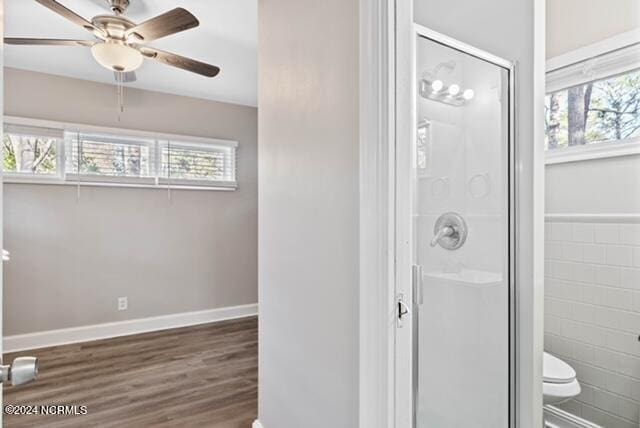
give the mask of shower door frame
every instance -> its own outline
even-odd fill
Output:
[[[508,183],[508,308],[509,317],[508,336],[509,361],[508,390],[508,422],[510,428],[516,428],[517,391],[516,382],[517,375],[516,358],[516,320],[517,290],[516,281],[517,251],[516,234],[518,230],[516,164],[518,157],[516,139],[516,97],[515,84],[516,67],[514,63],[415,23],[409,29],[410,44],[406,50],[398,49],[396,68],[396,101],[395,192],[395,256],[395,296],[413,308],[415,300],[411,272],[413,261],[412,247],[414,238],[412,225],[413,171],[412,167],[416,144],[417,114],[416,95],[417,91],[416,48],[417,41],[423,38],[472,56],[497,66],[507,71],[508,97],[507,115]],[[410,319],[397,326],[395,342],[395,428],[405,428],[416,427],[417,365],[417,314],[413,311],[409,315]],[[398,40],[408,39],[398,34]]]

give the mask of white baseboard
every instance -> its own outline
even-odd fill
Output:
[[[130,320],[55,330],[9,336],[3,337],[3,352],[12,352],[103,339],[155,331],[189,326],[258,315],[258,304],[246,305],[220,308]]]
[[[259,420],[255,420],[252,425],[252,428],[264,428],[262,424],[261,424]]]

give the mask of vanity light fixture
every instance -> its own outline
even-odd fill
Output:
[[[464,99],[468,101],[474,98],[475,94],[474,90],[470,89],[466,89],[463,93],[462,95]]]
[[[459,84],[453,83],[446,86],[444,82],[438,79],[434,80],[425,79],[421,79],[419,83],[419,92],[422,97],[454,106],[461,106],[472,100],[474,98],[475,94],[474,90],[469,88],[463,90]]]

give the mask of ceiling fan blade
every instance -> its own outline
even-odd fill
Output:
[[[97,27],[87,20],[61,4],[54,0],[36,0],[37,2],[46,7],[65,18],[89,31],[94,32],[94,34],[99,35],[103,37],[107,36],[105,32],[101,29]]]
[[[166,36],[190,29],[198,26],[199,22],[196,17],[186,10],[182,8],[176,8],[172,10],[157,16],[137,25],[136,27],[130,29],[125,33],[125,37],[135,38],[139,41],[149,42]]]
[[[116,82],[127,83],[129,83],[137,81],[137,77],[135,72],[134,71],[128,72],[120,72],[114,71],[114,78]]]
[[[18,38],[4,37],[4,44],[17,45],[32,45],[55,46],[82,46],[91,47],[97,42],[86,40],[55,39],[29,38]]]
[[[136,48],[146,57],[160,62],[165,64],[208,77],[215,77],[220,71],[219,67],[181,56],[171,53],[140,45],[131,45]]]

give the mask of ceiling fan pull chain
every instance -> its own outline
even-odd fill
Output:
[[[120,113],[122,114],[124,111],[124,106],[125,88],[121,77],[120,89],[121,93],[120,94]]]
[[[115,75],[116,85],[116,105],[117,109],[120,104],[120,72],[116,71]],[[120,121],[120,113],[118,108],[118,121]]]
[[[80,202],[81,182],[81,166],[83,155],[83,141],[80,133],[77,131],[76,136],[78,156],[76,172],[76,202]]]
[[[118,123],[121,119],[121,115],[124,111],[124,83],[123,85],[124,79],[124,73],[121,71],[115,71],[117,91],[118,113]]]

